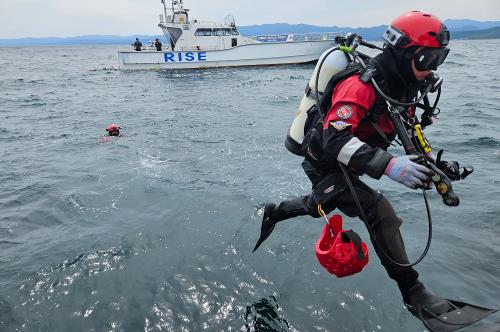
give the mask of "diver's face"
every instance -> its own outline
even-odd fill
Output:
[[[412,59],[412,67],[413,73],[417,81],[424,81],[427,76],[431,73],[432,73],[432,70],[420,71],[416,68],[414,59]]]
[[[427,76],[431,73],[432,73],[432,70],[429,70],[421,71],[417,69],[415,63],[415,59],[413,58],[411,63],[412,67],[413,73],[417,81],[424,81]],[[424,47],[421,47],[415,50],[415,54],[419,53],[423,48]]]

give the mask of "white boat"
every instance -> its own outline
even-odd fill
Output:
[[[118,53],[120,69],[181,69],[238,66],[248,66],[304,63],[317,61],[321,54],[331,46],[334,41],[327,35],[323,35],[316,38],[312,35],[300,36],[289,34],[258,36],[254,38],[247,37],[240,34],[231,15],[227,16],[224,24],[205,22],[190,18],[189,9],[185,9],[182,0],[172,0],[171,7],[167,8],[164,0],[162,0],[164,12],[160,17],[159,26],[163,31],[168,43],[163,45],[162,51],[157,51],[148,46],[142,51],[122,51]]]

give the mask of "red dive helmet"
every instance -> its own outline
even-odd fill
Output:
[[[450,35],[449,31],[442,21],[431,14],[420,11],[410,11],[394,19],[384,33],[383,38],[387,45],[392,47],[405,49],[413,46],[425,48],[418,52],[415,57],[415,65],[418,70],[434,70],[443,63],[449,52],[447,46],[450,39]]]
[[[361,239],[358,234],[351,230],[347,231],[342,229],[342,217],[339,215],[333,215],[325,226],[321,235],[316,244],[316,255],[321,265],[329,272],[340,278],[360,272],[368,262],[368,250],[366,244]]]
[[[121,129],[118,125],[114,124],[110,124],[106,129],[106,130],[110,136],[118,136],[119,134],[119,130]]]

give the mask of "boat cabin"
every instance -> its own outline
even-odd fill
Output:
[[[212,22],[205,22],[189,18],[189,9],[184,9],[182,0],[171,0],[171,8],[168,8],[163,0],[164,10],[164,15],[160,15],[160,21],[159,26],[163,31],[170,44],[171,49],[175,51],[194,51],[201,50],[205,51],[218,50],[226,50],[237,46],[259,42],[259,41],[240,35],[236,27],[234,18],[231,14],[227,16],[224,24],[220,24]]]

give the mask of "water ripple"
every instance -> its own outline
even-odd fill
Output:
[[[263,204],[310,193],[311,187],[300,166],[301,159],[290,154],[282,145],[314,65],[177,71],[143,71],[123,72],[116,69],[116,53],[121,46],[95,46],[90,53],[85,46],[63,47],[5,48],[0,51],[0,62],[7,63],[0,78],[0,149],[3,163],[0,173],[0,331],[194,331],[207,330],[236,331],[356,331],[421,331],[424,327],[404,309],[397,285],[389,279],[370,245],[371,262],[360,275],[337,280],[320,267],[314,253],[314,244],[323,226],[322,221],[304,216],[280,223],[258,252],[250,253],[259,234]],[[500,43],[493,40],[485,50],[482,41],[453,41],[449,57],[438,73],[445,79],[440,104],[443,110],[437,124],[425,130],[434,148],[445,149],[447,158],[477,167],[472,177],[453,185],[462,200],[458,208],[445,208],[436,192],[428,193],[435,225],[433,247],[418,270],[427,286],[445,295],[487,305],[500,296],[499,246],[498,187],[500,80],[494,70]],[[421,251],[426,237],[421,192],[411,191],[385,177],[378,181],[364,177],[365,181],[388,197],[405,222],[402,229],[410,257]],[[345,223],[367,241],[368,235],[359,220],[345,217]],[[122,126],[122,136],[111,139],[102,139],[110,122]],[[25,62],[26,56],[37,57],[40,61]]]

